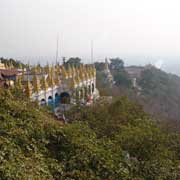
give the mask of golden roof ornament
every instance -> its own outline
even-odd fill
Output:
[[[46,66],[45,65],[45,70],[46,74],[49,74],[50,72],[50,68],[48,62]]]
[[[33,78],[33,87],[35,92],[39,93],[40,89],[41,91],[40,82],[36,73],[35,74]]]
[[[62,68],[62,75],[64,79],[68,79],[68,73],[67,73],[65,68],[64,67],[63,65]]]
[[[26,96],[29,98],[32,96],[32,86],[29,80],[29,79],[28,77],[27,83],[25,89]]]
[[[17,81],[17,87],[20,89],[22,89],[23,85],[22,87],[22,77],[19,77]]]
[[[76,75],[75,79],[78,85],[81,81],[81,80],[79,76],[79,71],[76,71]]]
[[[56,73],[55,77],[55,81],[54,79],[56,85],[59,86],[61,82],[58,74]]]
[[[56,84],[55,85],[54,77],[53,70],[51,71],[52,73],[50,77],[50,82],[49,82],[51,87],[53,88]]]
[[[76,74],[76,70],[74,66],[74,63],[72,66],[72,76],[75,76]]]
[[[95,78],[96,76],[96,71],[95,64],[93,64],[93,74]]]
[[[41,66],[39,62],[36,67],[36,69],[37,73],[41,73]]]
[[[75,89],[77,85],[76,81],[73,77],[70,81],[70,87],[71,89]]]
[[[72,76],[72,69],[70,64],[68,64],[68,70],[67,70],[69,78],[73,77]]]
[[[83,81],[85,81],[86,80],[83,69],[84,68],[80,67],[79,74],[80,79]]]
[[[48,88],[48,84],[45,76],[43,76],[42,81],[42,85],[41,86],[43,90],[47,90]]]

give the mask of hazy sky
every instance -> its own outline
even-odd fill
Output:
[[[56,49],[56,40],[57,34],[59,31],[60,47],[60,56],[80,56],[90,58],[90,41],[94,40],[94,55],[96,59],[108,56],[130,55],[161,56],[180,56],[180,0],[0,0],[0,56],[9,57],[15,57],[27,59],[37,59],[41,56],[43,58],[54,58]]]

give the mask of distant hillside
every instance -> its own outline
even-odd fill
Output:
[[[177,76],[172,74],[169,74],[159,69],[152,67],[152,68],[142,71],[140,78],[138,80],[138,84],[142,89],[140,100],[143,104],[145,108],[146,111],[150,112],[153,116],[158,117],[159,117],[171,120],[180,120],[180,77]]]
[[[114,79],[114,84],[112,87],[109,85],[107,80],[103,73],[103,67],[104,67],[103,63],[99,63],[97,67],[97,79],[98,87],[102,93],[102,95],[118,96],[127,95],[130,99],[135,101],[143,105],[146,112],[150,113],[153,117],[158,118],[163,120],[180,121],[180,77],[176,75],[170,74],[158,69],[151,65],[141,66],[131,66],[125,67],[122,65],[117,68],[113,68],[110,62],[109,67]],[[122,64],[122,60],[116,58],[114,61],[117,65],[121,63]],[[134,88],[133,83],[134,77],[136,80],[136,88]]]

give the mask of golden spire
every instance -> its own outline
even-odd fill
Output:
[[[74,66],[74,63],[72,66],[72,76],[75,76],[76,74],[76,70]]]
[[[52,87],[56,86],[55,85],[54,78],[54,68],[51,68],[51,72],[48,76],[49,85]]]
[[[56,85],[59,86],[61,82],[59,76],[59,75],[56,71],[55,76],[55,80],[54,80]]]
[[[62,68],[62,75],[64,79],[68,79],[68,73],[67,73],[65,68],[64,67],[63,65]]]
[[[75,89],[77,85],[76,81],[73,77],[70,81],[70,87],[71,89]]]
[[[36,67],[36,69],[37,73],[41,73],[41,66],[39,62]]]
[[[35,74],[33,78],[33,83],[34,91],[38,93],[41,89],[40,86],[40,82],[36,73]]]
[[[95,64],[93,64],[93,74],[95,78],[96,76],[96,71]]]
[[[79,72],[79,76],[82,81],[86,80],[84,72],[83,66],[84,65],[80,66]]]
[[[30,98],[32,95],[32,86],[29,80],[29,78],[28,78],[25,90],[25,92],[28,98]]]
[[[89,70],[88,72],[88,67],[87,65],[84,69],[84,73],[86,81],[89,79],[90,79]]]
[[[51,74],[48,74],[47,79],[48,86],[50,84],[51,80]]]
[[[52,88],[56,85],[55,84],[53,76],[51,76],[50,85]]]
[[[68,64],[68,70],[67,70],[69,78],[73,77],[72,76],[72,69],[70,64]]]
[[[22,89],[22,77],[19,77],[17,80],[17,87],[20,89]]]
[[[43,90],[47,90],[48,88],[48,84],[46,80],[46,78],[47,77],[43,76],[42,81],[42,86],[41,86]]]
[[[55,70],[58,75],[61,73],[61,69],[59,65],[58,64],[55,66]]]
[[[79,76],[79,71],[77,69],[76,74],[76,81],[78,85],[81,81],[80,77]]]
[[[46,74],[49,74],[50,72],[50,68],[48,62],[46,66],[45,65],[45,70]]]
[[[88,69],[88,74],[90,78],[90,79],[94,77],[93,76],[91,69],[91,66],[89,64]]]

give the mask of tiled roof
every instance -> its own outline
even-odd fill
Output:
[[[0,74],[6,76],[16,76],[20,74],[20,72],[16,69],[0,69]]]

